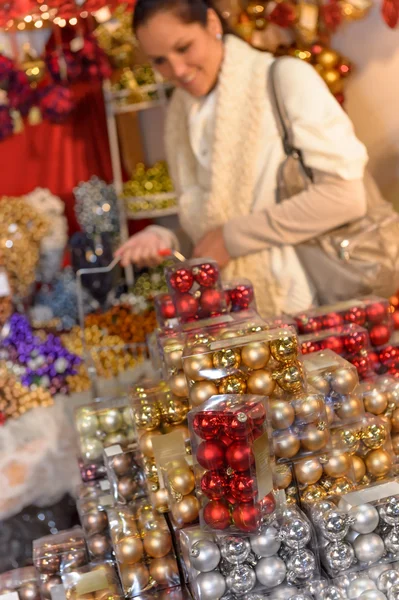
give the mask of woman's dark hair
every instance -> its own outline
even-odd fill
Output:
[[[207,23],[208,15],[208,9],[213,9],[220,19],[223,29],[223,33],[231,33],[228,25],[218,9],[214,6],[212,0],[137,0],[134,11],[133,20],[133,28],[136,32],[139,27],[143,25],[153,16],[159,12],[173,12],[185,23],[199,23],[205,27]]]

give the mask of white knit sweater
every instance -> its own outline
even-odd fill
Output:
[[[277,169],[285,157],[266,86],[268,71],[274,57],[255,50],[237,38],[227,35],[224,60],[216,89],[204,99],[196,100],[180,89],[175,92],[169,108],[166,132],[168,160],[179,195],[179,215],[182,226],[195,244],[208,231],[222,225],[230,254],[234,257],[224,271],[224,278],[247,277],[255,284],[258,306],[262,314],[305,309],[313,302],[313,292],[292,245],[359,216],[364,210],[361,181],[367,157],[364,147],[355,137],[350,121],[331,96],[323,82],[310,66],[296,59],[286,62],[280,72],[281,82],[297,145],[303,150],[307,164],[317,171],[317,183],[309,190],[276,207],[275,194]]]

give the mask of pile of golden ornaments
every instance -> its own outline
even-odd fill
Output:
[[[128,211],[133,213],[137,212],[163,209],[170,208],[176,205],[176,198],[172,197],[162,198],[157,196],[163,194],[172,194],[174,190],[172,181],[169,175],[168,169],[165,162],[159,162],[147,169],[144,164],[140,163],[137,165],[131,180],[124,184],[123,197],[127,199],[127,207]]]
[[[29,388],[25,386],[19,381],[17,376],[10,371],[5,363],[0,363],[0,414],[3,415],[2,420],[9,418],[16,418],[21,416],[31,409],[50,406],[54,404],[54,400],[49,392],[43,388],[34,385]]]
[[[112,65],[118,69],[132,66],[136,45],[136,41],[132,29],[132,17],[131,12],[126,10],[123,5],[117,8],[113,14],[112,27],[107,23],[99,25],[95,30],[94,34],[100,47],[106,52]]]
[[[9,278],[10,284],[15,294],[22,299],[27,297],[35,281],[36,271],[40,255],[40,244],[47,231],[48,225],[47,221],[28,204],[23,197],[12,198],[4,196],[0,201],[0,250]]]

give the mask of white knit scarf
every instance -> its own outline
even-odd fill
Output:
[[[254,201],[257,159],[260,148],[259,122],[266,109],[266,74],[268,63],[263,53],[255,50],[238,38],[228,35],[225,40],[225,54],[218,82],[216,115],[212,155],[211,193],[205,194],[198,186],[196,174],[197,164],[191,148],[185,111],[184,90],[175,91],[169,107],[166,125],[166,147],[171,174],[179,194],[179,214],[182,227],[195,244],[209,231],[223,225],[234,217],[249,215]],[[249,278],[255,287],[258,310],[266,316],[280,312],[283,294],[271,273],[269,250],[231,260],[223,272],[224,279]]]

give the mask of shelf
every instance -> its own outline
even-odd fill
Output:
[[[127,211],[127,216],[128,220],[140,220],[147,219],[160,218],[169,216],[176,215],[178,211],[178,207],[176,206],[163,209],[156,209],[152,210],[135,212],[131,212]]]
[[[158,99],[151,100],[147,100],[140,102],[119,105],[117,100],[122,100],[129,97],[132,92],[129,90],[112,91],[111,89],[107,89],[105,93],[105,102],[111,107],[113,114],[122,114],[142,111],[163,106],[167,103],[166,91],[173,88],[172,84],[164,83],[153,84],[140,86],[137,89],[144,94],[153,93],[158,93]]]
[[[163,106],[165,106],[165,100],[156,100],[152,101],[148,101],[130,104],[118,106],[113,107],[114,114],[125,114],[127,113],[143,111]]]

